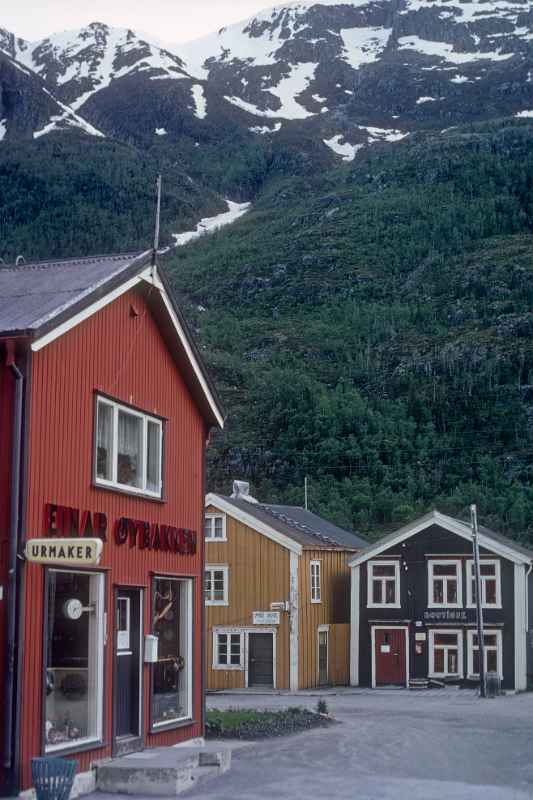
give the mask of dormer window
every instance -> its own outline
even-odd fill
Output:
[[[204,530],[206,541],[227,541],[226,532],[226,517],[224,514],[208,513],[205,516]]]
[[[398,560],[384,560],[380,561],[368,562],[368,587],[367,606],[370,608],[378,608],[382,607],[393,608],[400,608],[400,565]]]
[[[428,607],[462,607],[462,584],[461,561],[449,559],[428,560]]]

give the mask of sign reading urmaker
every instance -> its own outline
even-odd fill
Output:
[[[28,540],[25,547],[25,555],[28,561],[43,564],[94,565],[99,564],[103,548],[102,539],[86,538],[82,539],[36,539]]]

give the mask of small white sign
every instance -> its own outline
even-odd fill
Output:
[[[391,647],[390,649],[390,645],[381,645],[381,649],[380,647],[381,653],[386,654],[390,653]]]
[[[272,611],[254,611],[253,614],[253,625],[280,625],[280,612]]]
[[[415,633],[415,640],[418,641],[426,641],[426,633],[424,632],[420,632],[422,633]]]
[[[95,565],[99,563],[103,547],[102,539],[90,538],[73,538],[69,539],[57,538],[51,539],[36,539],[28,540],[25,547],[25,556],[28,561],[43,564],[66,564]]]

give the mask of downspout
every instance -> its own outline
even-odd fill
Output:
[[[13,765],[14,696],[15,686],[17,569],[20,511],[21,460],[22,444],[23,397],[24,378],[15,361],[15,348],[13,340],[7,340],[6,345],[6,365],[13,373],[15,380],[12,449],[11,460],[10,524],[9,535],[8,562],[7,611],[7,669],[4,704],[6,725],[4,732],[4,757],[3,766],[7,769],[11,769]]]

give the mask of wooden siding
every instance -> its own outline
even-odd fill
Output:
[[[350,587],[350,573],[347,563],[352,553],[336,550],[304,550],[300,559],[299,572],[300,600],[300,618],[299,629],[300,633],[299,684],[300,688],[312,688],[318,686],[318,626],[323,625],[334,625],[341,629],[333,635],[330,631],[328,660],[331,680],[333,676],[331,668],[333,651],[332,639],[337,650],[342,650],[341,641],[343,635],[342,631],[348,627],[349,619]],[[321,562],[321,603],[311,603],[310,562],[316,560]],[[335,667],[335,681],[340,684],[342,669]],[[348,683],[347,671],[344,683]],[[349,632],[345,631],[344,635],[349,637]]]
[[[206,542],[206,563],[212,565],[227,565],[229,569],[229,606],[206,606],[207,633],[206,640],[207,686],[210,690],[240,688],[245,688],[245,670],[213,670],[213,628],[219,626],[252,628],[252,615],[254,611],[269,611],[271,602],[289,600],[290,560],[289,551],[228,515],[226,521],[227,542]],[[281,612],[281,624],[277,626],[276,657],[277,688],[289,688],[289,626],[288,613]],[[221,513],[210,507],[206,511]]]
[[[0,731],[4,731],[5,722],[4,717],[4,694],[6,679],[7,623],[7,591],[9,548],[10,505],[9,501],[11,488],[11,458],[13,415],[14,380],[11,375],[10,371],[5,365],[5,354],[0,347],[0,437],[2,456],[0,460],[0,497],[4,500],[0,504],[0,584],[3,588],[3,596],[0,602],[0,644],[1,652],[5,655],[0,660],[0,685],[2,694],[0,704]],[[0,767],[0,791],[4,781],[2,765]],[[3,736],[0,744],[1,764],[3,764]]]
[[[74,756],[85,771],[95,759],[111,756],[112,714],[113,587],[117,585],[146,586],[144,609],[144,633],[150,632],[151,573],[196,577],[194,603],[193,725],[144,737],[148,745],[164,745],[201,734],[201,664],[203,484],[205,425],[180,375],[140,294],[132,290],[41,350],[33,354],[27,523],[26,536],[42,535],[44,505],[49,502],[107,514],[109,527],[101,565],[107,572],[106,601],[109,617],[109,632],[105,655],[105,682],[104,747]],[[164,457],[164,503],[93,487],[94,391],[101,391],[121,401],[166,418]],[[41,753],[43,636],[43,567],[27,564],[23,666],[22,747],[22,788],[30,786],[30,758]],[[122,516],[197,530],[200,547],[195,557],[115,545],[111,527]],[[144,717],[146,730],[149,718],[149,666],[144,666]],[[138,315],[130,314],[132,304]]]
[[[342,624],[331,624],[329,631],[329,683],[334,686],[345,686],[349,684],[350,630],[350,625],[346,623]]]

